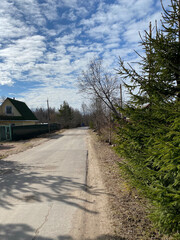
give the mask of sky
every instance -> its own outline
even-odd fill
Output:
[[[162,17],[162,11],[160,0],[0,0],[0,96],[8,97],[23,101],[31,108],[43,107],[47,108],[47,98],[50,106],[58,109],[61,104],[66,101],[74,108],[80,109],[82,102],[89,98],[83,94],[79,94],[77,83],[82,71],[86,69],[89,61],[96,57],[102,58],[105,67],[108,71],[117,73],[119,55],[124,61],[131,62],[136,61],[138,57],[134,51],[143,52],[140,43],[139,31],[143,36],[144,30],[148,29],[150,20],[154,26],[155,20],[159,21]],[[163,1],[165,7],[171,2],[168,0]]]

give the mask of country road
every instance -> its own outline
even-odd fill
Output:
[[[104,237],[108,232],[107,224],[109,225],[104,209],[107,204],[106,200],[107,196],[102,183],[97,178],[101,176],[96,166],[89,162],[89,158],[92,158],[88,141],[88,130],[85,128],[78,128],[65,131],[60,135],[56,135],[46,142],[20,153],[12,155],[1,161],[0,182],[0,240],[64,240],[107,239]],[[89,175],[92,177],[91,183],[87,183]]]

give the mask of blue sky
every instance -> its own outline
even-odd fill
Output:
[[[46,107],[46,100],[49,99],[50,106],[58,108],[65,99],[72,107],[80,109],[81,104],[84,100],[82,95],[79,95],[77,87],[77,80],[82,71],[85,70],[88,63],[94,56],[99,56],[103,59],[104,65],[110,71],[114,72],[114,68],[118,68],[118,57],[121,56],[125,61],[132,62],[137,61],[137,56],[133,50],[142,51],[139,41],[139,30],[143,36],[143,31],[147,29],[151,20],[153,25],[153,23],[160,20],[162,11],[161,7],[160,0],[71,0],[0,0],[0,96],[11,97],[25,101],[31,108],[42,107]],[[165,8],[170,1],[165,0],[163,1]]]

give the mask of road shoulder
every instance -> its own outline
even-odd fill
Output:
[[[102,234],[104,230],[104,238],[91,238],[94,239],[115,239],[124,240],[122,239],[131,240],[137,239],[146,240],[151,239],[158,240],[169,239],[162,236],[156,231],[153,229],[152,225],[147,216],[147,208],[148,204],[147,201],[140,196],[135,189],[131,188],[127,183],[125,179],[121,176],[117,162],[122,161],[115,153],[111,146],[106,143],[100,141],[96,133],[89,131],[89,137],[88,141],[89,147],[89,160],[88,183],[90,187],[98,189],[102,189],[105,194],[101,194],[93,201],[96,201],[96,207],[100,213],[97,219],[99,223],[99,228],[102,229]]]

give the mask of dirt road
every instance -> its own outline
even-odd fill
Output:
[[[63,134],[57,135],[53,138],[39,145],[1,160],[0,191],[0,239],[3,240],[46,240],[58,240],[62,239],[71,240],[81,240],[110,239],[114,239],[111,233],[111,225],[107,213],[108,207],[107,194],[102,182],[101,175],[88,138],[87,129],[81,128],[65,131]]]

